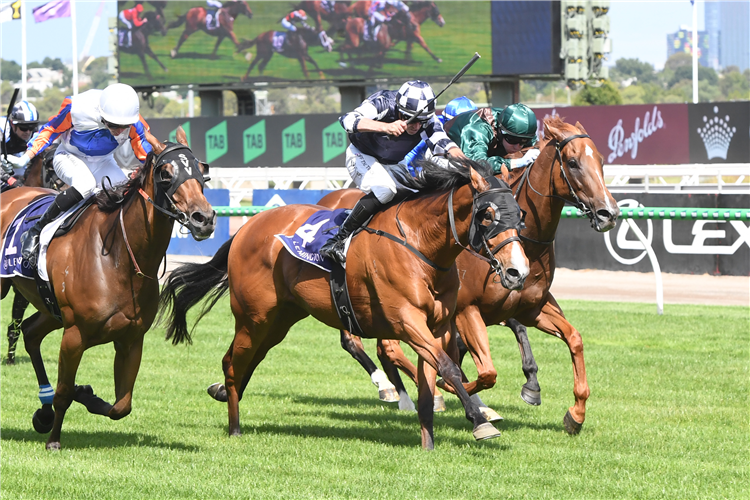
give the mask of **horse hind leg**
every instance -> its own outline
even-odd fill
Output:
[[[189,32],[187,28],[183,31],[183,32],[178,41],[177,45],[170,51],[170,55],[172,59],[176,58],[178,52],[183,43],[185,42],[192,32]]]
[[[33,415],[32,420],[33,427],[38,433],[45,434],[51,431],[54,423],[55,413],[53,406],[54,391],[49,382],[40,349],[41,342],[49,333],[61,326],[53,317],[37,312],[22,322],[21,327],[25,348],[30,357],[38,383],[39,391],[38,397],[42,405]]]
[[[47,450],[59,450],[62,425],[67,410],[73,402],[76,390],[75,383],[76,375],[84,349],[81,339],[82,335],[78,327],[74,326],[64,330],[59,357],[58,381],[53,400],[53,405],[55,412],[54,422],[51,433],[46,444]]]
[[[379,399],[385,402],[395,402],[399,401],[399,394],[396,388],[383,371],[378,369],[370,357],[366,354],[361,339],[344,330],[340,330],[340,343],[343,349],[347,352],[363,367],[370,377],[372,382],[378,389]]]
[[[29,303],[23,295],[15,291],[12,309],[12,316],[11,321],[8,326],[7,334],[8,342],[8,351],[6,364],[11,365],[15,365],[15,355],[18,341],[22,333],[21,326],[26,308],[28,307]]]
[[[521,393],[521,397],[526,403],[536,406],[541,405],[541,391],[537,377],[538,368],[529,343],[527,333],[526,327],[516,320],[511,318],[505,322],[506,326],[512,330],[516,338],[521,356],[522,360],[522,369],[527,381],[522,387]]]
[[[418,386],[418,369],[414,365],[406,356],[400,345],[399,341],[395,340],[382,339],[378,343],[378,356],[384,368],[389,375],[389,379],[398,387],[396,380],[400,381],[397,371],[391,369],[389,365],[394,366],[400,370],[405,374]],[[435,388],[433,404],[435,412],[442,412],[446,410],[444,396]],[[412,410],[407,401],[404,405],[399,405],[400,409],[408,410]]]

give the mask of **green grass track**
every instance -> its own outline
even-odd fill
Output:
[[[243,437],[227,437],[227,407],[210,399],[205,390],[210,383],[222,380],[221,359],[232,339],[233,320],[225,299],[196,328],[193,346],[171,346],[157,327],[147,334],[142,365],[135,389],[132,415],[118,422],[92,415],[75,402],[66,415],[60,452],[45,452],[46,435],[36,434],[31,425],[38,389],[29,358],[20,345],[18,365],[0,367],[1,435],[0,494],[7,499],[144,499],[385,498],[454,499],[516,498],[665,499],[748,498],[749,445],[748,398],[750,329],[747,307],[671,306],[665,316],[656,315],[652,304],[561,301],[568,318],[583,334],[591,395],[582,434],[571,438],[563,431],[562,418],[573,401],[571,361],[563,342],[530,328],[529,338],[539,366],[543,406],[529,407],[518,397],[523,380],[515,338],[507,328],[490,328],[492,353],[498,372],[498,386],[481,394],[484,401],[504,416],[499,439],[476,443],[457,399],[447,395],[447,412],[435,416],[435,452],[421,451],[417,414],[399,412],[394,405],[381,403],[364,370],[339,347],[338,332],[310,319],[301,322],[258,368],[240,404]],[[113,347],[107,344],[85,352],[76,382],[91,385],[100,396],[113,402]],[[54,385],[61,332],[55,332],[43,343],[43,354]],[[4,335],[12,299],[2,301],[2,358],[8,345]],[[475,372],[468,359],[464,367],[471,378]],[[374,358],[374,341],[366,341],[366,347]]]

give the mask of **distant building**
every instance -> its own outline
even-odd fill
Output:
[[[692,34],[692,30],[683,27],[675,33],[667,35],[667,56],[668,58],[677,53],[685,53],[692,55],[693,51]],[[709,34],[705,31],[698,31],[698,61],[700,65],[709,67]]]
[[[705,3],[705,19],[706,29],[709,35],[709,60],[708,65],[716,69],[731,66],[737,66],[742,72],[750,67],[750,2],[711,1]]]

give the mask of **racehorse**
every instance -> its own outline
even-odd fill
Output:
[[[24,173],[22,181],[18,186],[39,187],[60,191],[68,187],[55,173],[52,162],[58,144],[53,144],[40,155],[34,156]],[[16,291],[14,297],[11,313],[11,321],[7,329],[8,349],[6,364],[11,365],[15,364],[15,353],[18,340],[21,335],[21,325],[24,314],[29,304],[24,296]]]
[[[150,47],[148,37],[158,30],[164,36],[168,33],[164,23],[164,17],[155,11],[150,11],[145,13],[143,17],[148,21],[145,24],[132,30],[132,44],[128,47],[124,46],[120,43],[119,50],[122,52],[137,55],[140,59],[144,68],[144,72],[148,78],[153,78],[148,68],[146,60],[146,55],[154,59],[165,72],[169,71],[162,63]]]
[[[560,307],[550,292],[555,266],[553,242],[565,202],[572,203],[588,215],[595,230],[603,233],[613,228],[619,215],[619,208],[603,182],[603,159],[581,124],[567,124],[558,117],[549,117],[544,120],[545,138],[540,144],[541,154],[534,164],[526,169],[511,171],[511,185],[521,208],[526,214],[525,221],[526,227],[521,234],[524,249],[530,261],[530,276],[521,292],[513,293],[491,280],[483,262],[466,253],[459,255],[456,262],[461,278],[454,325],[472,356],[478,371],[477,381],[465,384],[466,392],[473,394],[494,386],[497,374],[491,359],[486,325],[505,324],[514,332],[521,352],[523,370],[527,380],[521,391],[522,399],[533,406],[541,404],[540,388],[537,379],[537,366],[530,348],[525,326],[533,326],[562,340],[568,345],[573,363],[575,405],[569,409],[564,418],[565,429],[572,434],[579,433],[585,418],[585,404],[589,394],[580,333],[566,320]],[[381,340],[378,346],[378,357],[384,362],[384,369],[402,397],[402,384],[390,363],[400,368],[417,383],[416,370],[395,341]],[[331,192],[318,203],[331,208],[354,206],[361,193],[353,189]],[[364,352],[361,342],[342,331],[342,345],[371,375],[374,365]],[[451,386],[439,385],[452,392]],[[450,341],[458,341],[454,333]]]
[[[240,43],[233,31],[234,20],[242,13],[252,20],[253,14],[247,2],[243,0],[237,0],[235,1],[227,2],[217,11],[216,16],[218,16],[219,24],[217,28],[209,30],[206,24],[206,9],[203,7],[196,7],[192,8],[186,13],[168,25],[168,29],[176,28],[185,23],[185,28],[175,48],[171,50],[170,54],[172,58],[176,58],[180,47],[187,39],[190,35],[199,30],[206,32],[209,35],[218,37],[211,56],[215,57],[219,47],[224,38],[229,37],[237,47]]]
[[[436,56],[428,46],[421,34],[421,26],[428,18],[436,23],[438,27],[443,27],[446,23],[434,1],[425,1],[423,2],[412,2],[409,13],[399,11],[389,23],[389,32],[395,43],[403,39],[406,43],[405,58],[411,58],[413,42],[417,42],[438,64],[443,60]]]
[[[273,30],[262,33],[252,40],[244,40],[237,46],[237,53],[257,45],[257,54],[242,79],[243,82],[247,80],[254,67],[259,63],[258,70],[261,75],[276,51],[284,57],[298,59],[306,79],[310,78],[306,62],[310,62],[318,72],[321,80],[326,76],[308,52],[308,42],[318,41],[318,36],[312,29],[298,28],[297,32],[285,31],[277,31]],[[279,47],[275,48],[276,37],[283,37]]]
[[[316,32],[322,31],[322,20],[328,21],[329,26],[326,31],[332,36],[345,28],[346,20],[350,13],[349,8],[351,1],[336,1],[333,5],[334,9],[332,13],[324,8],[321,0],[313,0],[309,1],[302,1],[294,7],[294,10],[302,9],[314,20]]]
[[[360,52],[369,51],[374,53],[372,66],[380,67],[382,65],[385,52],[393,46],[389,32],[388,23],[384,23],[380,25],[374,41],[364,41],[367,20],[358,17],[348,18],[345,27],[345,41],[339,47],[339,65],[346,68],[349,64],[343,60],[345,53],[351,62],[352,52]]]
[[[434,448],[432,413],[436,370],[455,387],[477,440],[496,437],[500,434],[479,412],[460,382],[460,371],[441,347],[441,339],[448,328],[459,283],[454,261],[467,244],[491,260],[493,269],[510,288],[521,289],[527,272],[526,261],[516,237],[521,215],[509,189],[490,175],[486,165],[467,161],[453,170],[426,163],[421,178],[411,178],[405,169],[399,177],[405,186],[423,192],[387,206],[372,218],[369,229],[355,236],[349,247],[345,273],[353,312],[364,331],[375,337],[401,339],[419,354],[419,415],[423,448]],[[342,327],[329,290],[329,273],[293,257],[274,235],[308,231],[302,224],[322,207],[311,205],[286,205],[255,216],[205,264],[185,264],[172,272],[160,296],[161,312],[167,320],[167,336],[175,343],[191,340],[186,321],[187,310],[210,294],[204,313],[228,290],[235,321],[235,337],[223,359],[225,386],[215,399],[228,401],[229,435],[240,436],[239,402],[255,369],[270,349],[284,339],[290,327],[309,315],[332,327]]]
[[[125,184],[99,193],[94,204],[85,209],[69,232],[52,240],[47,250],[46,267],[54,299],[59,307],[59,318],[49,311],[33,280],[20,277],[0,278],[0,297],[5,297],[13,284],[39,311],[22,322],[22,330],[26,349],[30,357],[39,383],[42,408],[36,411],[33,418],[34,428],[41,433],[52,431],[46,444],[47,450],[59,449],[62,425],[66,411],[74,400],[86,406],[89,412],[118,420],[131,412],[132,392],[140,364],[144,335],[151,325],[157,312],[159,288],[157,273],[167,250],[175,220],[188,228],[196,240],[207,239],[214,232],[216,215],[203,194],[204,177],[207,173],[207,165],[199,163],[186,146],[184,131],[178,131],[178,144],[170,143],[165,147],[148,133],[147,137],[154,149],[139,172]],[[112,405],[95,396],[91,387],[75,385],[76,373],[84,351],[91,347],[111,342],[115,348],[114,373],[116,402]],[[55,192],[39,188],[17,188],[4,193],[0,202],[0,228],[6,237],[16,214],[31,202]],[[59,357],[58,381],[53,398],[40,350],[40,344],[47,334],[60,327],[64,328]],[[12,257],[6,249],[5,257]]]

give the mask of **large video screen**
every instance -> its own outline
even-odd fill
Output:
[[[119,80],[137,87],[194,84],[228,84],[246,82],[273,82],[309,80],[374,80],[379,78],[453,76],[477,52],[483,57],[470,70],[475,76],[492,74],[492,32],[491,1],[408,2],[409,12],[400,12],[395,2],[383,2],[385,10],[377,11],[378,2],[362,1],[353,2],[289,1],[225,1],[219,10],[211,2],[193,0],[160,2],[118,2]],[[307,20],[301,21],[291,13],[302,9]],[[132,10],[140,3],[143,11]]]

